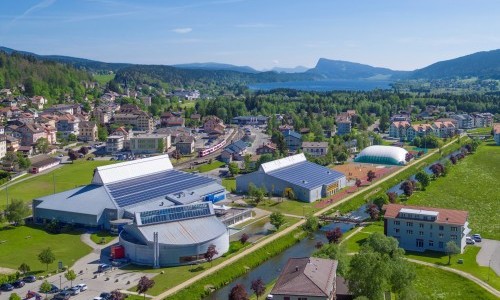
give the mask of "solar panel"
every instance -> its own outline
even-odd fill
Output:
[[[139,213],[140,218],[142,225],[167,222],[178,221],[191,218],[207,216],[211,215],[209,203],[200,203],[198,204],[189,205],[181,206],[176,206],[159,210],[148,211]]]
[[[313,188],[322,185],[328,184],[337,180],[345,176],[345,175],[340,172],[306,161],[272,171],[268,173],[268,175],[306,188]]]
[[[122,182],[107,185],[109,192],[119,206],[122,207],[128,206],[152,199],[164,196],[190,188],[211,183],[215,180],[209,178],[173,170],[161,173],[133,179]]]

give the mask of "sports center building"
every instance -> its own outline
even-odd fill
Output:
[[[406,162],[406,156],[408,152],[404,148],[392,146],[375,145],[367,147],[360,152],[355,158],[355,162],[368,163],[376,164],[399,165],[404,165]]]
[[[342,173],[307,161],[306,156],[302,153],[262,164],[256,172],[240,176],[236,178],[236,190],[239,192],[247,192],[251,183],[258,187],[264,187],[275,195],[284,195],[288,190],[292,190],[296,199],[306,202],[313,202],[317,200],[334,194],[346,186],[346,176]]]

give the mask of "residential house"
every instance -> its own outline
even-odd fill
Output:
[[[162,114],[160,118],[161,126],[164,127],[184,127],[185,123],[185,121],[183,117],[179,116],[177,116],[169,112],[165,112],[167,113]]]
[[[56,127],[58,132],[60,133],[63,138],[67,138],[72,134],[77,137],[78,137],[79,133],[79,129],[80,119],[71,114],[67,113],[67,114],[60,116],[59,117],[56,123]]]
[[[298,133],[294,131],[290,130],[283,132],[284,139],[288,149],[291,151],[296,151],[301,147],[302,143],[301,135]]]
[[[238,140],[238,141],[232,143],[225,147],[221,153],[220,158],[221,156],[221,161],[228,163],[232,162],[234,160],[238,161],[242,161],[243,160],[246,153],[247,148],[247,144],[243,141],[242,140]]]
[[[184,155],[188,155],[193,153],[195,149],[195,141],[194,137],[182,135],[176,138],[176,142],[175,143],[176,149],[180,154]]]
[[[393,122],[399,122],[403,121],[410,122],[411,120],[411,118],[409,114],[405,113],[401,113],[399,114],[395,114],[391,116],[390,121]]]
[[[196,113],[197,114],[192,114],[190,117],[191,120],[195,122],[200,122],[201,120],[201,115]]]
[[[336,118],[337,132],[338,135],[343,135],[348,134],[351,132],[352,124],[351,117],[350,115],[346,113],[341,113],[343,114],[339,114]]]
[[[474,120],[470,115],[466,114],[456,114],[454,115],[449,116],[457,121],[458,127],[458,129],[469,129],[474,128]]]
[[[112,154],[123,150],[124,146],[124,136],[120,135],[111,135],[109,136],[108,136],[106,144],[106,152]]]
[[[471,116],[473,120],[473,124],[474,128],[489,127],[491,127],[493,123],[493,118],[494,118],[493,114],[489,113],[473,113],[469,115]]]
[[[432,125],[434,132],[434,133],[437,137],[444,138],[453,137],[456,133],[456,128],[453,122],[434,122]]]
[[[277,145],[273,143],[264,143],[256,149],[256,153],[257,155],[268,154],[273,154],[275,153],[277,149]]]
[[[466,211],[427,207],[413,206],[409,206],[398,204],[388,204],[383,206],[384,213],[384,235],[393,237],[397,239],[400,247],[406,250],[423,252],[427,250],[443,252],[446,252],[446,244],[450,241],[456,242],[463,253],[466,243],[466,237],[471,231],[468,227],[468,212]]]
[[[0,96],[10,96],[12,95],[12,91],[9,89],[3,88],[5,89],[1,89],[0,92]]]
[[[45,113],[55,113],[68,114],[72,115],[77,113],[79,114],[82,112],[81,107],[79,104],[56,104],[51,107],[44,110]]]
[[[94,119],[100,124],[105,124],[109,123],[112,117],[114,112],[110,106],[98,106],[100,107],[96,107],[93,111]]]
[[[48,100],[42,96],[35,96],[31,98],[30,97],[30,102],[32,107],[36,107],[35,108],[40,110],[43,109],[44,105],[48,104]]]
[[[259,115],[260,116],[239,116],[235,117],[232,119],[232,123],[235,124],[243,126],[248,125],[267,125],[268,119],[268,117]]]
[[[496,145],[500,145],[500,123],[495,123],[497,124],[494,124],[493,128],[494,140],[496,143]]]
[[[328,142],[302,142],[302,148],[303,152],[310,155],[315,157],[324,156],[327,154],[328,150]]]
[[[204,120],[203,128],[205,132],[209,134],[214,133],[218,134],[220,135],[224,133],[225,127],[223,121],[219,118],[215,116],[207,116]]]
[[[280,125],[278,128],[279,131],[283,133],[287,131],[292,131],[294,130],[294,126],[287,124],[283,124],[285,125]]]
[[[406,140],[407,138],[407,131],[410,127],[411,129],[411,124],[407,121],[394,121],[396,122],[392,122],[389,128],[389,136],[393,138],[396,138],[402,141]]]
[[[6,136],[4,134],[0,134],[0,159],[2,158],[6,155],[7,151],[7,145]]]
[[[39,123],[45,132],[46,136],[45,136],[47,139],[49,144],[56,144],[57,142],[57,128],[49,123]]]
[[[405,139],[406,139],[412,142],[415,137],[421,137],[425,136],[432,135],[434,134],[434,130],[431,124],[417,124],[417,125],[413,125],[409,128],[407,129],[406,133],[407,135]]]
[[[126,125],[130,125],[136,130],[150,132],[154,129],[154,121],[152,117],[147,113],[143,111],[138,107],[134,105],[123,105],[117,113],[113,116],[112,123],[117,124]]]
[[[14,137],[18,138],[21,142],[21,146],[31,146],[36,144],[37,140],[41,138],[47,138],[45,130],[40,124],[34,123],[30,123],[19,126],[14,132]]]
[[[130,138],[130,151],[135,154],[142,154],[163,153],[171,147],[171,140],[169,135],[149,134],[141,134],[135,135]]]
[[[171,142],[172,144],[176,144],[179,137],[186,136],[190,136],[191,134],[191,130],[187,128],[183,127],[168,127],[166,128],[159,128],[154,130],[153,133],[163,135],[170,135],[171,137]]]
[[[79,123],[79,140],[87,142],[92,141],[96,141],[98,136],[98,128],[96,123],[91,121],[84,121]]]
[[[284,267],[270,293],[273,300],[304,300],[308,299],[321,300],[330,300],[353,299],[352,295],[348,294],[345,280],[336,274],[338,261],[328,259],[312,257],[304,257],[302,258],[290,258]]]
[[[1,138],[5,139],[6,143],[6,147],[7,151],[10,151],[15,152],[19,149],[20,145],[19,143],[19,139],[16,138],[10,135],[0,135]]]

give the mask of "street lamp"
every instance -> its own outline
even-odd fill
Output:
[[[59,275],[60,280],[60,284],[59,288],[61,291],[62,285],[62,275]]]

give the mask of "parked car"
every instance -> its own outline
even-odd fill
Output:
[[[105,300],[101,297],[97,296],[92,299],[94,300]]]
[[[103,272],[107,271],[111,269],[111,266],[107,264],[100,264],[98,267],[98,272]]]
[[[32,291],[28,291],[24,299],[27,300],[42,300],[42,296],[41,295],[37,293]]]
[[[48,293],[52,293],[50,294],[56,293],[60,291],[58,287],[56,285],[52,284],[51,287],[51,288]]]
[[[14,282],[13,285],[16,288],[22,288],[25,284],[25,282],[21,280],[18,280]]]
[[[81,292],[86,291],[88,288],[86,284],[82,283],[75,286],[79,288]]]
[[[104,300],[110,300],[111,298],[111,294],[107,292],[104,292],[100,294],[100,298],[102,298]]]
[[[472,237],[475,242],[481,242],[482,240],[482,238],[480,234],[473,234],[473,237]]]
[[[0,290],[5,291],[11,291],[15,288],[14,287],[13,285],[8,283],[5,283],[0,285]]]
[[[66,291],[62,291],[55,295],[52,299],[55,300],[69,300],[71,296],[71,294],[70,292],[65,290]]]
[[[475,243],[475,241],[470,237],[466,237],[466,244],[474,245]]]
[[[25,277],[24,276],[23,281],[26,282],[31,283],[36,281],[37,280],[36,276],[32,275],[30,275]]]
[[[74,286],[72,287],[67,290],[72,296],[74,295],[78,295],[80,292],[80,288],[76,286]]]

